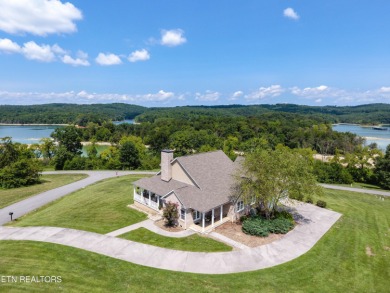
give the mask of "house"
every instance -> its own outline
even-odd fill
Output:
[[[234,181],[234,174],[238,164],[234,162],[222,151],[215,151],[174,158],[172,150],[163,150],[161,153],[161,171],[152,177],[144,178],[134,182],[134,203],[161,213],[166,202],[173,202],[178,204],[179,216],[179,225],[185,229],[192,229],[201,232],[207,232],[230,219],[234,219],[244,211],[244,204],[241,200],[234,204],[231,200],[231,187]]]

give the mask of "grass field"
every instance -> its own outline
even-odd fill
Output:
[[[0,208],[3,208],[14,203],[22,200],[34,195],[77,181],[83,179],[88,176],[84,174],[59,174],[57,175],[43,175],[41,178],[42,183],[36,185],[18,188],[10,189],[0,189]]]
[[[139,228],[132,231],[121,235],[118,237],[134,241],[152,245],[167,248],[178,250],[190,251],[199,252],[212,252],[231,251],[233,248],[220,242],[207,237],[200,236],[195,234],[187,237],[179,238],[167,237],[159,235],[148,230],[144,228]]]
[[[319,242],[306,254],[290,262],[268,269],[253,272],[225,275],[200,275],[160,270],[137,265],[69,247],[44,243],[20,241],[0,241],[0,276],[17,275],[62,275],[62,283],[56,284],[52,283],[48,284],[4,283],[0,284],[4,291],[25,292],[94,292],[187,292],[190,288],[190,292],[339,292],[388,292],[390,285],[390,198],[381,200],[374,196],[349,192],[327,190],[322,199],[328,202],[328,207],[344,215]]]
[[[11,225],[18,226],[47,226],[71,228],[100,233],[104,234],[146,219],[146,215],[127,207],[129,204],[133,203],[133,187],[131,182],[140,178],[138,175],[130,175],[105,180],[94,184],[86,188],[73,193],[49,204],[13,222]]]

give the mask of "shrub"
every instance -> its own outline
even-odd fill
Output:
[[[325,208],[327,204],[325,201],[319,200],[318,200],[316,204],[318,207]]]
[[[176,226],[179,215],[178,208],[178,204],[171,202],[167,202],[164,208],[163,209],[163,217],[165,220],[167,226],[170,227]]]
[[[248,219],[248,216],[244,215],[242,215],[239,220],[240,220],[241,224],[242,223]]]
[[[254,217],[246,219],[243,223],[242,228],[243,232],[250,235],[258,236],[263,237],[267,237],[270,233],[281,234],[285,234],[291,230],[294,226],[293,218],[291,214],[285,211],[277,212],[277,218],[269,220],[258,217]]]
[[[313,204],[313,199],[310,197],[308,197],[305,202],[308,203]]]

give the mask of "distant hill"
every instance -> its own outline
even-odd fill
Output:
[[[89,122],[101,123],[108,120],[116,121],[126,119],[135,119],[139,122],[153,122],[158,119],[171,118],[176,118],[195,119],[199,117],[248,117],[259,117],[268,113],[294,113],[307,116],[331,123],[385,124],[390,124],[390,104],[371,104],[355,106],[309,106],[290,104],[279,104],[271,105],[267,104],[259,105],[229,105],[207,106],[189,106],[158,108],[148,108],[135,105],[118,103],[110,104],[93,104],[89,105],[67,104],[60,104],[55,104],[32,105],[26,106],[0,105],[0,123],[29,124],[29,123],[56,124],[77,123],[75,124],[84,125]]]
[[[150,108],[135,119],[140,122],[150,121],[151,123],[157,119],[166,118],[181,118],[186,117],[189,119],[201,116],[222,116],[231,117],[246,116],[244,117],[259,116],[268,113],[280,112],[289,113],[294,113],[309,116],[313,118],[319,118],[330,123],[346,123],[369,124],[390,124],[390,104],[371,104],[355,106],[310,106],[291,104],[278,104],[272,105],[265,104],[261,105],[253,105],[247,106],[239,105],[217,106],[190,106],[166,108]]]
[[[33,123],[52,124],[70,124],[74,123],[82,125],[90,121],[99,123],[100,122],[110,120],[115,121],[127,119],[133,119],[138,115],[144,112],[148,108],[136,105],[116,103],[112,104],[93,104],[89,105],[65,104],[55,103],[57,104],[29,105],[25,105],[21,106],[17,105],[0,105],[0,123],[27,124]]]

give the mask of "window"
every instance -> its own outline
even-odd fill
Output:
[[[201,213],[199,211],[195,210],[193,212],[193,220],[197,220],[200,219],[201,215]]]
[[[181,220],[185,220],[185,209],[182,208],[180,211],[180,216]]]
[[[238,201],[236,204],[236,212],[239,212],[243,210],[244,208],[244,202],[242,201]]]

